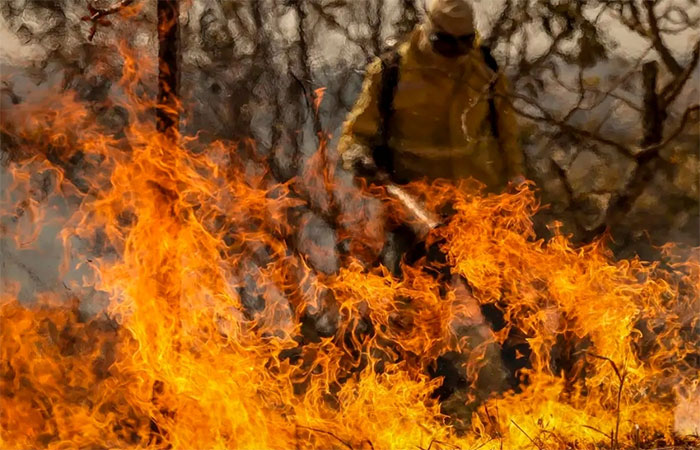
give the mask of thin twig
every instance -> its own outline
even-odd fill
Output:
[[[621,417],[621,398],[627,373],[619,370],[616,363],[610,358],[589,352],[587,354],[595,358],[607,361],[612,367],[619,381],[616,410],[616,424],[614,433],[610,443],[613,450],[618,447],[619,441],[619,429]]]
[[[104,18],[107,16],[118,12],[131,4],[135,0],[120,0],[119,2],[105,9],[95,7],[93,3],[88,3],[88,10],[91,15],[82,17],[81,20],[92,22],[88,39],[91,42],[96,33],[98,25],[108,25],[111,23]]]
[[[430,443],[427,449],[425,450],[431,450],[433,444],[445,445],[457,450],[461,449],[460,448],[459,446],[454,445],[447,442],[441,441],[433,438]]]
[[[475,448],[470,450],[478,450],[480,449],[495,439],[495,438],[492,437]],[[500,432],[499,435],[500,437]]]
[[[558,435],[552,431],[545,429],[542,427],[540,427],[540,432],[551,436],[561,444],[561,448],[567,448],[567,443]]]
[[[612,437],[610,434],[606,433],[599,429],[592,426],[587,425],[583,425],[583,427],[599,433],[609,439],[612,439]]]
[[[570,124],[558,120],[548,111],[531,98],[523,95],[511,93],[508,97],[512,97],[516,99],[520,100],[537,109],[540,115],[530,113],[516,106],[511,102],[512,109],[519,115],[525,118],[538,122],[546,123],[557,127],[562,131],[568,132],[573,135],[593,140],[616,148],[628,155],[634,157],[634,154],[628,147],[621,143],[604,137],[584,129],[580,129]]]
[[[353,450],[353,448],[351,444],[345,441],[333,433],[329,431],[317,429],[316,428],[299,425],[296,426],[299,428],[301,428],[320,433],[328,435],[332,437],[341,443],[346,447],[351,450]]]
[[[510,419],[510,422],[514,424],[532,443],[534,445],[540,450],[543,450],[543,447],[532,439],[513,419]]]

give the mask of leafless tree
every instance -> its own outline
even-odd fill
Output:
[[[682,228],[688,235],[696,222],[698,187],[675,181],[688,176],[688,161],[693,162],[693,136],[697,134],[698,93],[693,88],[700,49],[697,42],[689,49],[678,48],[679,35],[697,40],[699,8],[679,0],[589,0],[583,1],[503,0],[501,10],[480,25],[484,43],[492,48],[502,69],[511,80],[512,103],[520,114],[531,177],[537,181],[545,202],[552,204],[541,220],[561,219],[580,238],[594,237],[605,227],[638,235],[651,216],[662,241],[673,237],[662,231]],[[181,14],[181,96],[186,106],[183,132],[238,140],[240,151],[267,155],[277,181],[289,180],[300,173],[307,157],[319,147],[319,132],[336,134],[356,97],[367,61],[403,39],[421,18],[421,0],[370,0],[355,2],[343,0],[246,0],[236,1],[192,2]],[[65,69],[66,87],[80,86],[89,101],[99,103],[110,80],[82,77],[82,68],[107,50],[107,42],[126,29],[147,30],[155,24],[155,12],[143,5],[140,13],[121,20],[118,13],[109,15],[110,25],[89,18],[97,11],[133,7],[141,2],[101,2],[91,11],[85,4],[8,1],[1,6],[4,21],[25,43],[53,48],[33,72],[41,75],[43,67],[56,63]],[[643,199],[654,189],[669,193],[659,200],[660,212],[638,211]],[[629,40],[617,39],[623,33],[632,34],[641,50],[631,57],[624,52]],[[692,211],[683,224],[667,226],[676,210]],[[9,102],[22,100],[8,84],[2,91]],[[317,89],[326,88],[319,112],[314,109]],[[75,23],[65,11],[83,8],[76,16],[91,19]],[[43,28],[26,19],[34,15],[45,19]],[[334,164],[333,141],[328,147],[328,164]],[[491,3],[475,2],[475,8],[492,8]],[[676,155],[678,146],[687,148],[681,156]],[[334,214],[324,214],[331,223]]]
[[[486,41],[492,47],[500,49],[513,83],[513,103],[523,119],[538,125],[534,135],[548,142],[585,142],[588,150],[619,153],[614,158],[627,161],[631,169],[605,200],[597,219],[585,225],[589,236],[596,235],[605,227],[616,228],[623,226],[635,204],[660,170],[671,174],[678,168],[664,159],[664,150],[690,132],[698,117],[698,94],[689,81],[697,75],[700,41],[696,41],[688,53],[669,45],[670,38],[682,35],[696,40],[700,14],[692,5],[685,10],[681,2],[641,1],[507,1],[493,23]],[[552,159],[552,172],[558,173],[573,208],[581,208],[589,197],[571,184],[567,173],[570,162],[540,154],[530,166],[541,165],[548,158]],[[614,52],[621,44],[616,38],[625,28],[637,35],[638,44],[647,49],[635,57],[620,59]],[[642,127],[612,130],[609,126],[616,116],[636,117]],[[566,90],[574,101],[555,101],[546,93],[553,88],[559,93]],[[540,29],[538,43],[533,42],[533,29]],[[689,193],[693,203],[697,203],[697,193]],[[601,83],[601,72],[608,79]],[[536,52],[529,51],[533,46],[538,48]],[[681,92],[687,94],[680,102]]]

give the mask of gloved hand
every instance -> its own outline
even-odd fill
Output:
[[[357,176],[363,177],[369,180],[374,180],[378,177],[379,173],[379,169],[372,157],[365,155],[360,155],[353,163],[353,170]]]
[[[347,148],[340,154],[343,162],[343,167],[347,170],[352,172],[357,176],[366,178],[370,181],[374,180],[380,171],[371,155],[370,147],[356,143]]]

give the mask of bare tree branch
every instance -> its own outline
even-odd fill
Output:
[[[650,37],[655,49],[659,54],[667,67],[673,74],[677,76],[681,74],[683,70],[682,66],[678,62],[674,57],[664,42],[659,28],[658,21],[654,8],[656,2],[653,0],[644,0],[644,6],[646,10],[650,31]]]
[[[700,111],[700,106],[698,103],[687,108],[683,114],[679,124],[663,141],[651,146],[644,148],[640,151],[635,153],[634,156],[637,160],[646,159],[657,154],[659,150],[667,146],[672,141],[678,137],[685,129],[693,115],[697,116]]]
[[[690,78],[700,58],[700,41],[696,42],[696,43],[689,62],[683,71],[679,74],[666,86],[661,90],[661,97],[664,108],[669,106],[678,96]]]
[[[88,37],[88,41],[92,41],[96,33],[98,25],[106,26],[111,24],[105,17],[117,13],[128,6],[133,3],[134,0],[122,0],[107,8],[96,8],[92,2],[88,3],[88,10],[91,15],[82,17],[81,20],[93,22],[92,23]]]
[[[522,95],[513,93],[509,96],[522,101],[536,109],[541,115],[532,114],[519,107],[513,102],[510,102],[515,112],[523,117],[534,121],[548,124],[556,127],[563,131],[572,135],[589,139],[614,147],[628,155],[633,156],[634,152],[630,150],[627,146],[619,142],[607,138],[587,130],[578,128],[561,120],[556,119],[552,114],[540,105],[532,98]]]
[[[351,450],[353,450],[353,448],[351,444],[344,440],[340,438],[332,432],[311,427],[304,426],[300,425],[297,425],[297,427],[318,433],[324,434],[329,436],[333,438],[342,444],[347,448]]]

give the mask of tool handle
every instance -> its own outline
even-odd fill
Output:
[[[441,225],[440,219],[400,186],[392,182],[390,175],[383,171],[377,171],[374,180],[377,183],[384,185],[388,193],[402,204],[408,214],[411,218],[409,225],[417,236],[421,238],[425,237],[430,231]]]

